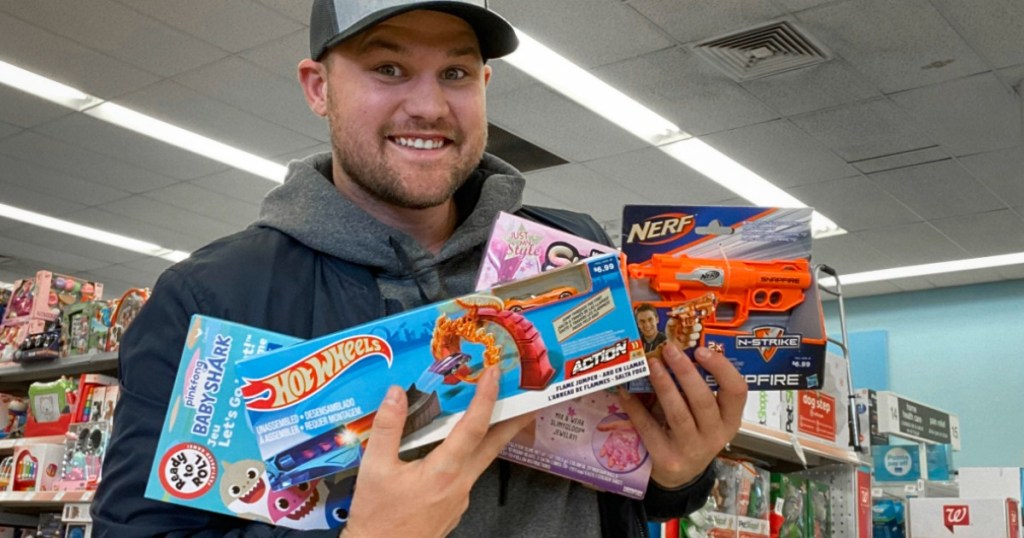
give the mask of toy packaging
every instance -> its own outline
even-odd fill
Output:
[[[905,444],[903,445],[881,445],[872,447],[872,453],[874,468],[874,477],[877,482],[912,482],[922,478],[920,463],[920,444]],[[953,479],[953,472],[952,451],[950,445],[933,445],[926,445],[927,480],[943,481]]]
[[[192,320],[148,483],[145,494],[148,498],[296,529],[317,529],[340,528],[347,519],[354,479],[337,480],[333,477],[301,484],[281,491],[272,491],[254,435],[246,423],[236,365],[240,359],[299,342],[296,338],[199,315]]]
[[[75,355],[98,352],[106,350],[106,342],[112,313],[109,303],[102,301],[90,301],[73,305],[65,309],[62,318],[62,324],[64,344],[63,356]]]
[[[910,498],[909,503],[909,536],[917,538],[1021,538],[1021,528],[1019,503],[1015,499],[997,498],[977,499],[955,498]]]
[[[13,457],[12,477],[10,491],[50,491],[55,489],[55,485],[59,477],[59,472],[64,449],[64,445],[44,443],[26,443],[16,447]]]
[[[65,526],[65,533],[61,538],[91,538],[92,534],[92,523],[88,503],[67,503],[64,506],[61,518]]]
[[[103,457],[110,434],[110,423],[77,423],[70,426],[66,438],[59,478],[55,485],[55,489],[72,491],[95,490],[100,480]]]
[[[377,408],[391,384],[406,388],[410,409],[403,449],[410,449],[443,439],[463,414],[485,365],[501,368],[499,399],[492,417],[493,423],[648,375],[631,310],[619,256],[608,254],[494,289],[429,305],[240,362],[237,369],[244,381],[241,391],[274,490],[357,468]]]
[[[771,499],[772,507],[769,517],[771,538],[807,538],[808,534],[805,504],[807,500],[808,487],[806,481],[798,476],[776,473],[771,473]]]
[[[502,211],[495,221],[475,288],[481,290],[539,274],[555,268],[562,267],[596,255],[617,252],[614,247],[590,241],[579,237]]]
[[[651,463],[641,439],[626,415],[619,407],[616,394],[606,391],[600,391],[550,406],[539,411],[534,426],[521,432],[502,450],[500,456],[504,459],[597,487],[602,490],[638,499],[644,498],[650,475]]]
[[[751,390],[812,389],[822,387],[826,338],[819,294],[810,267],[812,210],[808,208],[792,209],[715,206],[626,206],[623,211],[622,249],[629,263],[630,291],[635,308],[647,303],[657,309],[659,330],[688,348],[698,344],[723,352],[744,376]],[[633,391],[649,391],[649,385],[632,384]],[[716,384],[712,375],[705,376],[710,385]]]
[[[28,401],[24,398],[4,393],[0,393],[0,439],[21,437],[24,432],[24,428],[27,418]]]
[[[73,420],[79,400],[78,384],[76,379],[64,377],[51,382],[33,382],[28,389],[29,411],[25,428],[25,437],[34,437],[48,435],[62,435],[67,432],[68,426]]]
[[[807,486],[806,519],[806,527],[809,538],[832,538],[831,489],[828,484],[808,479]]]
[[[117,351],[124,332],[137,315],[148,298],[150,293],[149,288],[135,288],[126,291],[112,306],[112,310],[109,321],[109,328],[106,339],[106,351]]]

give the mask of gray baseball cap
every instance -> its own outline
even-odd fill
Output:
[[[431,10],[452,14],[465,20],[476,32],[484,60],[501,57],[514,51],[519,43],[513,27],[501,16],[488,9],[486,0],[417,1],[413,0],[314,0],[310,23],[310,57],[319,61],[328,49],[386,19],[414,10]]]

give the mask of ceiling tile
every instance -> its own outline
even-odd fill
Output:
[[[852,162],[852,166],[863,173],[873,173],[926,163],[952,159],[949,154],[937,146],[925,148],[875,158]]]
[[[970,171],[973,176],[990,189],[1001,200],[1010,206],[1024,206],[1024,145],[1019,145],[1013,148],[963,157],[959,159],[960,163]]]
[[[103,295],[104,299],[119,299],[127,290],[142,287],[151,287],[151,284],[136,280],[125,281],[115,278],[110,274],[106,272],[106,267],[92,271],[81,272],[77,276],[91,280],[100,282],[104,284]]]
[[[157,77],[126,63],[90,49],[75,42],[0,12],[0,48],[5,58],[20,67],[99,97],[110,99],[131,90],[154,82]]]
[[[774,1],[790,11],[798,11],[811,8],[820,5],[835,1],[837,0],[776,0]]]
[[[985,0],[983,7],[958,0],[931,0],[933,5],[944,15],[979,54],[995,67],[1003,67],[1024,63],[1024,40],[1020,39],[1021,31],[1024,26],[1024,4],[1018,0]]]
[[[1005,279],[1024,279],[1024,263],[1019,265],[1008,266],[996,268],[996,271]]]
[[[304,28],[278,39],[270,41],[239,53],[239,56],[277,75],[292,81],[297,85],[297,67],[300,60],[310,56],[308,29]]]
[[[203,115],[203,108],[216,109],[234,107],[250,114],[304,135],[301,140],[309,142],[304,147],[317,141],[329,140],[328,128],[324,119],[316,115],[308,108],[301,88],[294,75],[286,79],[275,75],[245,60],[235,57],[230,57],[195,70],[175,78],[175,82],[229,106],[219,106],[214,103],[206,104],[195,113],[196,118]],[[267,141],[295,138],[291,133],[276,134],[281,130],[269,127],[260,129]],[[175,99],[158,93],[151,98],[173,104]],[[247,130],[242,126],[227,124],[224,129],[235,132],[243,132]],[[194,96],[181,96],[179,102],[193,107]],[[168,111],[182,118],[181,107],[172,104]],[[277,143],[283,152],[294,149],[291,144]],[[221,119],[211,118],[211,123],[222,123]]]
[[[531,205],[551,208],[566,209],[582,212],[585,204],[578,200],[572,202],[576,205],[569,204],[564,201],[553,198],[531,187],[529,181],[523,195],[523,201],[524,205]]]
[[[843,294],[844,300],[858,297],[862,297],[886,294],[898,293],[904,290],[890,282],[872,282],[843,287]]]
[[[76,276],[78,272],[91,270],[106,266],[109,263],[74,254],[58,249],[53,249],[42,246],[31,240],[21,239],[21,230],[16,231],[6,231],[0,234],[0,254],[17,258],[22,260],[34,267],[30,275],[41,269],[56,270]],[[59,232],[50,232],[54,235]]]
[[[503,60],[494,60],[488,63],[492,66],[492,75],[487,87],[487,94],[489,103],[501,95],[518,91],[541,84],[534,78]]]
[[[166,186],[175,183],[174,179],[122,162],[112,157],[80,148],[79,140],[71,139],[69,144],[32,131],[27,131],[11,138],[0,141],[0,153],[58,171],[67,176],[79,177],[98,185],[129,193],[136,193]],[[84,136],[90,136],[87,131]]]
[[[4,179],[0,192],[0,202],[31,211],[57,217],[84,207],[82,204],[69,200],[57,198],[48,198],[37,190],[24,188],[7,179],[7,171],[0,172],[0,178]]]
[[[43,228],[33,226],[29,226],[19,231],[18,238],[24,241],[30,242],[38,246],[85,258],[100,260],[109,263],[119,263],[143,257],[143,254],[119,248],[63,233]]]
[[[987,256],[1018,252],[1024,252],[1024,233],[1020,233],[1024,226],[1024,218],[1009,210],[1001,210],[931,220],[934,226],[973,256]]]
[[[1001,275],[995,269],[981,269],[977,270],[929,275],[925,278],[937,287],[946,287],[972,285],[1002,280]]]
[[[225,52],[111,0],[81,0],[70,2],[59,0],[35,0],[31,2],[10,2],[4,10],[22,19],[117,59],[156,74],[167,76],[204,64],[224,56]]]
[[[854,70],[841,58],[835,58],[830,61],[803,69],[788,71],[776,75],[744,82],[740,85],[783,116],[794,115],[822,109],[880,96],[879,91]]]
[[[22,132],[22,128],[12,124],[0,122],[0,139],[6,138]],[[2,115],[1,111],[0,115]]]
[[[847,178],[801,186],[790,189],[791,194],[809,206],[814,207],[846,230],[852,232],[875,228],[919,222],[920,218],[874,183],[860,175]]]
[[[42,124],[60,117],[72,114],[71,110],[42,99],[30,94],[17,90],[5,85],[0,85],[0,120],[14,126],[26,128]]]
[[[792,121],[812,137],[831,148],[848,161],[861,160],[934,146],[934,142],[922,132],[911,126],[908,117],[886,99],[875,99],[793,117]]]
[[[110,202],[129,195],[123,191],[107,187],[26,161],[14,159],[6,156],[0,156],[0,182],[4,187],[0,189],[0,199],[7,200],[6,190],[16,186],[35,194],[40,200],[41,208],[47,208],[49,200],[60,200],[71,204],[76,207],[83,205],[93,205]],[[59,213],[53,215],[59,217]]]
[[[580,165],[568,164],[527,174],[527,187],[556,200],[564,201],[567,207],[577,208],[588,213],[599,221],[621,217],[623,204],[638,204],[651,203],[640,195]],[[601,193],[600,196],[588,196],[583,193]]]
[[[746,29],[782,15],[783,11],[767,2],[752,2],[745,0],[718,0],[711,2],[700,0],[676,0],[669,2],[658,0],[631,0],[630,5],[643,15],[660,26],[682,43],[717,37],[722,34]]]
[[[855,273],[873,270],[882,267],[891,267],[897,265],[893,260],[868,244],[864,239],[856,235],[850,233],[823,239],[817,239],[813,241],[812,252],[812,261],[813,265],[824,264],[834,269],[839,274],[841,284],[843,276]]]
[[[178,3],[161,0],[120,0],[125,4],[230,52],[238,52],[298,30],[302,24],[264,5],[247,0],[208,0],[190,3],[188,9],[183,9]]]
[[[127,206],[124,211],[116,212],[111,211],[106,208],[91,208],[78,212],[71,216],[78,223],[117,233],[159,245],[166,248],[189,252],[207,244],[215,235],[211,233],[200,236],[186,235],[175,229],[164,227],[158,224],[136,208]],[[112,204],[108,207],[118,208],[119,204]],[[127,216],[126,212],[135,214],[140,216]]]
[[[1024,63],[1019,65],[997,71],[997,75],[1006,85],[1014,88],[1019,94],[1024,88]],[[1022,117],[1024,117],[1024,112],[1022,112]]]
[[[688,205],[714,204],[736,195],[667,155],[659,149],[653,147],[586,162],[586,167],[630,190],[640,194],[647,203],[658,203]]]
[[[533,87],[518,92],[507,94],[489,102],[489,117],[492,122],[506,130],[544,149],[569,160],[584,161],[607,155],[624,152],[645,147],[646,143],[578,105],[559,95],[540,87]],[[531,133],[527,138],[522,133]]]
[[[312,0],[259,0],[259,2],[285,15],[302,24],[308,24],[311,12]]]
[[[968,253],[926,223],[912,223],[903,225],[852,232],[858,237],[893,260],[897,266],[916,265],[966,257]]]
[[[274,155],[273,157],[277,162],[287,163],[293,160],[301,160],[311,155],[331,151],[331,145],[325,142],[306,148],[298,150]]]
[[[701,137],[704,141],[774,184],[784,188],[797,185],[825,181],[854,175],[858,172],[833,152],[785,120],[777,120]]]
[[[156,140],[90,117],[77,113],[35,128],[38,133],[59,139],[70,144],[115,158],[157,174],[179,179],[192,179],[208,175],[224,169],[228,166]]]
[[[196,238],[204,239],[208,241],[239,231],[243,227],[222,222],[194,212],[184,211],[167,204],[141,196],[134,196],[124,200],[98,207],[100,210],[128,217]],[[168,248],[179,248],[174,245],[165,245]]]
[[[1021,97],[1008,90],[991,72],[979,75],[895,94],[890,96],[894,103],[916,119],[928,135],[953,154],[962,155],[1004,148],[1021,142]]]
[[[231,169],[220,173],[191,181],[190,183],[204,189],[237,199],[245,203],[257,205],[261,202],[265,195],[278,184],[240,170]]]
[[[133,261],[125,262],[123,265],[127,267],[156,274],[160,274],[172,266],[175,263],[162,258],[149,256],[151,257],[144,257]]]
[[[235,226],[241,229],[252,223],[257,216],[258,206],[188,183],[183,183],[163,189],[148,192],[143,196],[178,208],[186,212],[195,213]]]
[[[171,121],[177,125],[226,144],[259,155],[264,155],[299,149],[313,145],[318,141],[259,118],[254,115],[204,96],[173,81],[164,81],[122,98],[122,103],[154,117]]]
[[[969,46],[934,8],[927,0],[856,0],[830,4],[801,12],[799,18],[809,32],[823,41],[825,45],[875,82],[884,93],[903,90],[958,78],[984,71],[986,67]]]
[[[125,264],[113,264],[102,269],[103,277],[121,285],[116,285],[117,290],[113,289],[108,290],[106,282],[104,282],[104,295],[110,298],[119,297],[129,288],[142,287],[146,287],[150,288],[155,285],[161,271],[152,271],[135,268]],[[126,287],[123,283],[129,283]]]
[[[935,285],[925,277],[910,277],[908,278],[904,278],[892,280],[891,282],[902,290],[909,292],[935,289]]]
[[[873,174],[869,176],[876,184],[919,215],[926,219],[937,219],[949,216],[989,211],[1007,207],[999,199],[986,189],[955,161],[948,160],[907,167]]]
[[[726,76],[682,46],[653,53],[595,70],[596,75],[673,122],[685,131],[695,135],[701,135],[775,119],[779,115]]]
[[[510,21],[516,28],[535,38],[544,35],[543,44],[585,68],[607,64],[674,45],[653,23],[619,0],[561,0],[555,3],[548,0],[490,0],[490,7]],[[565,22],[570,20],[575,28],[586,28],[586,31],[566,31]]]

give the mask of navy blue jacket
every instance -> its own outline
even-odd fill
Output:
[[[123,538],[138,536],[286,536],[299,533],[303,536],[336,536],[338,531],[295,531],[145,499],[145,484],[153,461],[191,316],[198,313],[307,339],[384,317],[386,309],[374,276],[369,269],[314,250],[273,228],[253,227],[217,241],[195,252],[190,258],[167,270],[158,280],[151,297],[122,339],[119,361],[121,388],[112,437],[104,460],[103,479],[92,506],[94,536]],[[694,485],[671,493],[652,484],[643,503],[611,494],[599,494],[603,535],[618,537],[647,536],[647,518],[679,517],[704,505],[714,477],[709,469]],[[593,220],[567,211],[525,207],[519,215],[607,244],[607,237]]]

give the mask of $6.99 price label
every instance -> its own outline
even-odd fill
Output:
[[[195,443],[181,443],[170,448],[163,456],[160,463],[159,477],[164,490],[178,498],[191,499],[200,497],[211,489],[217,479],[217,464],[211,452],[203,446]]]

